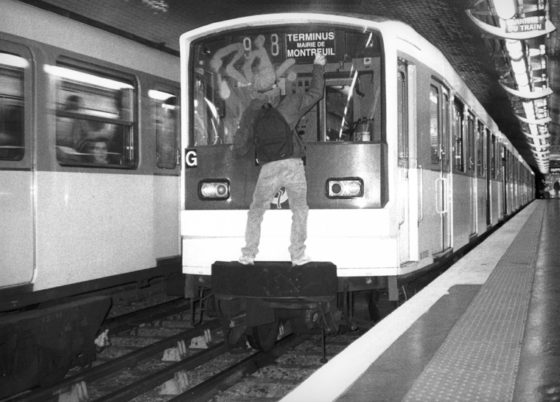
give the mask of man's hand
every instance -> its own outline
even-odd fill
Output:
[[[323,66],[326,64],[326,57],[322,54],[318,53],[315,55],[314,64],[317,64]]]

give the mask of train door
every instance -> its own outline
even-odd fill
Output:
[[[489,132],[488,141],[488,190],[488,206],[489,210],[488,219],[490,225],[494,225],[496,222],[499,215],[498,208],[498,201],[499,197],[498,192],[499,187],[497,186],[496,179],[496,143],[496,138],[495,133]]]
[[[415,79],[416,73],[415,66],[408,64],[403,60],[399,60],[397,76],[398,140],[398,159],[399,193],[398,197],[399,223],[399,250],[401,263],[417,259],[417,239],[418,229],[417,225],[410,225],[411,220],[416,221],[411,215],[416,211],[415,206],[419,204],[417,192],[410,189],[415,177],[411,178],[410,153],[411,143],[415,137],[415,119],[413,115],[415,111],[414,105],[415,93]]]
[[[178,220],[174,214],[169,214],[169,211],[177,207],[177,201],[180,197],[178,193],[179,189],[175,184],[180,173],[179,152],[179,106],[178,99],[179,89],[163,83],[153,83],[153,89],[148,90],[150,113],[155,144],[155,175],[153,183],[154,189],[154,238],[156,254],[155,258],[162,258],[168,256],[175,256],[180,253]]]
[[[435,201],[434,205],[436,214],[439,216],[439,241],[434,244],[432,255],[450,248],[451,243],[450,218],[450,204],[449,200],[450,188],[450,121],[449,117],[450,109],[450,98],[449,91],[442,85],[433,81],[430,87],[430,138],[432,171],[436,171],[435,182]]]
[[[486,127],[480,119],[477,123],[475,147],[476,157],[476,181],[475,181],[477,193],[477,218],[476,227],[479,233],[485,232],[487,227],[487,205],[486,201],[488,198],[486,168],[487,170],[486,157],[487,148],[486,145]]]
[[[13,286],[31,282],[34,271],[34,202],[33,193],[34,175],[32,167],[31,135],[32,131],[32,96],[31,90],[32,74],[31,70],[32,60],[30,52],[25,48],[10,42],[0,42],[0,181],[1,185],[0,196],[0,271],[0,287]]]
[[[442,176],[441,201],[441,206],[442,244],[442,249],[445,250],[451,247],[452,242],[451,221],[452,221],[451,214],[452,209],[451,196],[452,192],[451,171],[451,148],[450,144],[451,138],[451,120],[450,115],[451,111],[450,102],[450,94],[448,88],[442,87],[441,122],[441,146],[442,151],[441,164]]]
[[[475,118],[473,114],[467,111],[466,123],[467,121],[467,174],[469,178],[469,214],[470,218],[469,231],[471,237],[477,235],[477,189],[476,166],[475,137]]]
[[[466,157],[466,138],[465,107],[461,99],[455,96],[452,101],[452,135],[453,139],[452,143],[453,151],[452,159],[453,171],[453,205],[452,209],[453,233],[453,246],[460,247],[468,243],[468,239],[470,223],[470,213],[468,200],[470,196],[470,178],[466,173],[467,158]]]

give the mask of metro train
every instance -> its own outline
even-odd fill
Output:
[[[0,47],[0,397],[58,378],[87,353],[95,355],[94,338],[111,302],[110,297],[98,296],[94,292],[127,284],[145,285],[155,278],[180,277],[179,204],[179,57],[108,32],[17,1],[2,1]]]
[[[313,57],[318,51],[326,56],[324,97],[295,127],[307,148],[305,161],[309,210],[307,249],[312,260],[335,264],[338,290],[354,294],[364,291],[385,292],[390,300],[398,300],[399,283],[459,251],[534,199],[534,173],[498,127],[442,53],[405,23],[383,19],[309,13],[281,13],[251,16],[214,23],[185,33],[180,38],[181,54],[182,143],[184,159],[181,172],[181,213],[182,265],[191,295],[213,285],[215,262],[232,262],[229,268],[242,272],[235,263],[243,246],[246,219],[259,168],[254,158],[236,159],[232,144],[243,110],[257,93],[252,88],[264,70],[276,73],[276,88],[282,95],[306,91],[310,81]],[[287,262],[291,219],[288,196],[281,190],[271,201],[262,224],[260,250],[252,272],[259,269],[259,262]],[[226,290],[222,301],[254,296],[243,282],[238,289]],[[225,317],[232,328],[245,312],[235,308]],[[319,270],[314,280],[322,281]],[[256,274],[247,273],[247,282]]]

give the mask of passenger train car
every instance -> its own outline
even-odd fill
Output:
[[[432,266],[435,261],[453,254],[534,199],[534,174],[443,55],[409,26],[397,21],[306,13],[286,13],[252,16],[215,23],[184,33],[181,38],[182,143],[185,160],[181,175],[181,227],[183,271],[195,289],[211,285],[211,268],[216,261],[236,261],[244,244],[246,218],[259,169],[253,157],[238,159],[232,153],[233,138],[246,105],[257,94],[252,88],[265,70],[276,73],[276,90],[284,94],[307,91],[315,52],[326,54],[324,99],[303,117],[296,129],[307,145],[306,164],[309,212],[307,249],[312,259],[335,264],[340,289],[387,291],[391,300],[398,299],[398,281]],[[263,222],[258,261],[289,261],[288,249],[291,218],[287,196],[281,190],[272,200]]]
[[[91,346],[99,324],[107,311],[108,300],[92,297],[75,300],[70,297],[124,284],[146,281],[175,274],[180,276],[179,207],[179,56],[160,51],[67,18],[15,1],[2,1],[0,33],[0,277],[0,396],[33,384],[40,370],[43,381],[54,373],[63,374],[75,356]],[[37,370],[37,359],[44,365]]]

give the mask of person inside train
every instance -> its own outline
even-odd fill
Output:
[[[72,117],[63,116],[57,118],[57,123],[56,140],[57,146],[65,146],[76,150],[79,142],[87,130],[87,128],[84,121],[74,116]],[[83,107],[83,102],[81,97],[77,95],[69,95],[67,98],[62,110],[63,112],[76,113],[80,113]]]
[[[89,139],[83,142],[80,148],[81,153],[85,154],[83,162],[98,164],[107,164],[110,162],[109,159],[108,144],[106,139],[102,137],[93,139]]]
[[[80,141],[77,148],[79,153],[81,154],[81,161],[88,163],[101,164],[106,164],[110,163],[109,152],[109,143],[112,137],[110,133],[110,125],[97,120],[92,120],[87,122],[86,126],[87,130]]]
[[[287,191],[292,217],[289,251],[293,266],[303,265],[311,260],[305,253],[306,248],[308,207],[307,200],[307,185],[303,161],[305,146],[295,131],[295,126],[304,114],[308,112],[323,96],[324,88],[324,68],[326,61],[325,55],[317,54],[314,60],[311,84],[307,92],[289,94],[282,97],[276,85],[277,77],[272,69],[262,70],[262,76],[255,76],[253,83],[252,99],[242,116],[234,140],[233,149],[237,157],[254,157],[254,138],[253,125],[258,112],[265,106],[276,108],[284,118],[292,132],[294,149],[291,157],[264,163],[261,167],[248,214],[245,233],[245,246],[241,249],[242,254],[238,261],[245,265],[253,265],[258,252],[261,225],[265,211],[269,208],[272,198],[283,186]]]
[[[56,133],[57,155],[58,159],[68,162],[91,162],[91,154],[89,151],[90,143],[105,142],[104,145],[99,144],[99,146],[107,146],[107,142],[111,139],[110,125],[97,120],[88,120],[72,116],[61,116],[57,117],[57,128]],[[86,114],[82,97],[75,94],[67,96],[63,109],[67,113],[73,113]]]

